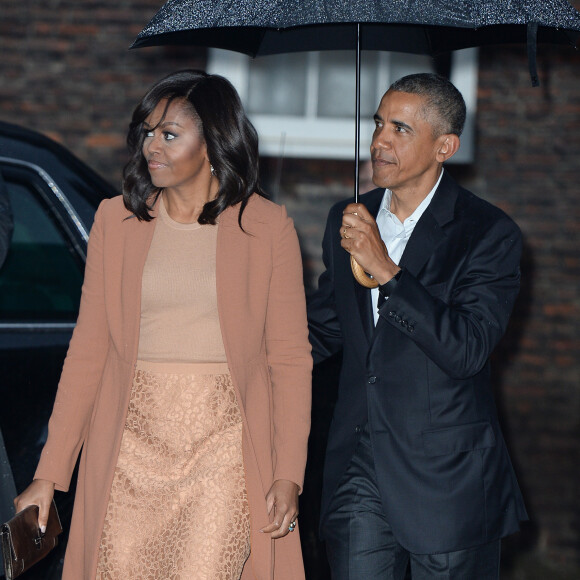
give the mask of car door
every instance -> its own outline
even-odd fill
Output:
[[[3,478],[12,476],[17,493],[22,491],[32,480],[41,449],[46,439],[47,425],[64,359],[78,312],[86,253],[88,230],[67,198],[48,174],[34,164],[17,160],[0,159],[0,218],[6,227],[0,226],[0,234],[7,249],[0,271],[0,428],[8,461],[3,464]],[[62,554],[55,554],[25,575],[27,579],[60,577],[59,570]],[[72,497],[62,496],[58,501],[64,521],[69,519]],[[11,506],[12,498],[3,497],[3,515]],[[5,485],[5,496],[14,487]]]

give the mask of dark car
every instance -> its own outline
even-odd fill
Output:
[[[47,432],[47,427],[63,362],[78,312],[89,231],[99,202],[118,193],[112,186],[62,146],[41,134],[0,121],[0,520],[4,521],[13,515],[12,498],[31,482]],[[61,545],[44,561],[22,576],[23,580],[60,578],[65,532]],[[63,527],[68,531],[73,494],[57,494],[56,500],[63,520]]]

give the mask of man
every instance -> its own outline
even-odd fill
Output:
[[[500,429],[490,383],[489,357],[505,330],[519,287],[520,231],[505,213],[460,187],[442,167],[458,149],[465,116],[465,103],[459,91],[445,78],[430,74],[409,75],[392,84],[377,108],[371,152],[375,189],[361,197],[361,204],[339,203],[331,209],[323,242],[324,272],[309,307],[313,353],[317,362],[341,350],[343,354],[339,391],[328,442],[324,477],[321,524],[334,580],[403,579],[409,560],[413,579],[488,580],[499,578],[500,538],[516,531],[527,515]],[[381,285],[370,291],[353,280],[350,256]]]

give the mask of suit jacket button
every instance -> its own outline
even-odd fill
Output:
[[[405,328],[409,327],[408,326],[408,324],[406,320],[402,320],[401,325]]]
[[[410,333],[414,332],[414,326],[410,325],[408,326],[408,330]]]
[[[359,433],[361,432],[361,428],[360,425],[357,425],[355,428],[355,433]]]
[[[396,315],[395,317],[395,321],[398,323],[400,323],[402,319],[401,318],[400,316]]]
[[[389,317],[393,318],[395,315],[396,314],[392,311],[391,311],[388,313]]]
[[[371,384],[375,384],[376,382],[376,378],[375,376],[371,376],[370,378],[369,376],[368,383]]]

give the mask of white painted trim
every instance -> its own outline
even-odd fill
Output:
[[[315,118],[317,97],[318,53],[310,53],[308,58],[306,112],[304,117],[253,114],[249,115],[260,136],[260,155],[275,157],[343,159],[354,159],[354,120],[350,118]],[[461,138],[461,148],[448,163],[472,163],[475,157],[475,121],[477,102],[478,53],[476,48],[453,52],[451,80],[463,94],[467,107],[467,119],[464,133]],[[247,103],[249,78],[248,71],[250,57],[230,51],[215,49],[209,49],[207,71],[227,77],[237,89],[243,102]],[[397,57],[396,53],[383,52],[379,55],[377,92],[375,99],[378,105],[380,98],[391,82],[391,64]],[[363,161],[369,158],[369,149],[374,127],[372,120],[361,118],[361,143],[360,157]],[[344,67],[350,69],[355,67],[346,62]],[[354,84],[354,69],[352,72]]]

